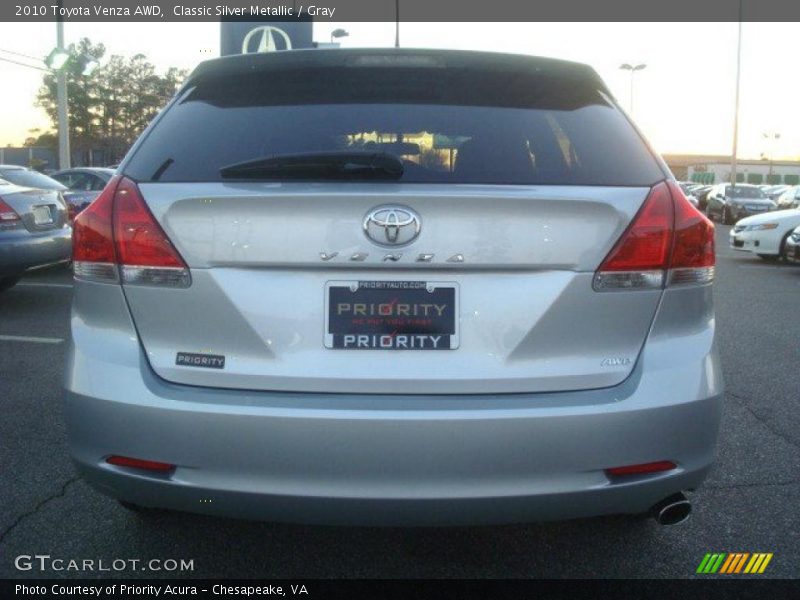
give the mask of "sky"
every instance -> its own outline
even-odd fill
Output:
[[[626,110],[630,107],[630,73],[619,69],[621,63],[644,63],[648,66],[635,74],[633,118],[660,153],[730,154],[733,140],[737,23],[400,23],[401,46],[499,51],[560,58],[587,63],[594,67]],[[777,159],[800,159],[800,79],[797,75],[797,45],[800,40],[800,23],[743,23],[739,139],[739,157],[758,158],[765,152]],[[65,40],[68,45],[84,36],[107,45],[107,55],[144,53],[162,72],[171,66],[191,69],[200,61],[219,56],[219,22],[197,23],[65,23]],[[50,129],[49,121],[43,111],[33,105],[43,72],[0,61],[0,81],[4,81],[0,115],[0,146],[22,144],[32,128]],[[55,44],[55,23],[0,23],[0,58],[27,60],[2,51],[45,57]],[[343,47],[386,47],[394,45],[395,23],[314,23],[314,40],[328,42],[333,28],[345,28],[351,35],[340,40]],[[764,139],[764,134],[780,133],[779,140]]]

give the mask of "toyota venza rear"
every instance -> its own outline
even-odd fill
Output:
[[[282,521],[378,524],[500,523],[646,511],[681,504],[664,522],[687,514],[681,493],[698,487],[713,463],[723,385],[713,337],[714,226],[691,205],[591,67],[536,57],[466,52],[399,50],[310,50],[230,57],[202,63],[133,147],[109,186],[75,222],[72,340],[66,380],[66,410],[72,454],[82,475],[100,490],[130,505]]]

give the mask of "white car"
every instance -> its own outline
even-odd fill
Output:
[[[752,216],[739,220],[731,230],[729,235],[731,249],[751,252],[766,260],[776,260],[787,257],[787,242],[793,230],[800,225],[800,209],[791,209],[789,210],[775,211]]]

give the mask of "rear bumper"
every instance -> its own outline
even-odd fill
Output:
[[[202,513],[278,521],[349,524],[410,525],[523,522],[618,513],[640,513],[674,492],[698,487],[713,462],[721,409],[722,380],[713,340],[713,318],[701,329],[687,325],[678,337],[689,296],[663,303],[660,309],[671,320],[669,337],[655,322],[649,341],[631,377],[618,387],[578,392],[542,394],[394,396],[252,392],[175,385],[157,378],[147,364],[127,316],[117,310],[124,301],[113,285],[77,285],[75,301],[94,303],[92,313],[103,328],[74,316],[66,385],[66,416],[72,455],[83,477],[105,494],[142,505]],[[679,467],[670,473],[613,480],[605,475],[603,468],[671,459]],[[171,475],[154,475],[106,464],[104,458],[114,454],[177,464]]]
[[[720,397],[680,405],[628,412],[580,411],[570,414],[535,409],[477,410],[472,411],[412,410],[401,416],[383,411],[257,409],[243,406],[228,410],[196,404],[182,408],[134,407],[69,394],[67,408],[73,454],[83,477],[107,495],[140,504],[209,514],[293,522],[382,525],[522,522],[617,513],[640,513],[674,492],[698,487],[712,464]],[[680,467],[670,474],[611,481],[602,468],[667,458],[676,461]],[[171,476],[149,475],[102,462],[110,454],[150,458],[180,465]],[[414,398],[414,402],[440,403],[438,398]],[[343,399],[319,398],[319,402],[335,402]]]
[[[72,246],[72,229],[68,227],[63,227],[56,230],[38,233],[32,233],[26,230],[16,230],[3,232],[0,236],[0,276],[11,276],[18,275],[29,269],[33,268],[66,261],[70,258]]]

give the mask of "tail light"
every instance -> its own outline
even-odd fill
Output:
[[[191,282],[189,269],[149,210],[134,182],[122,176],[115,176],[107,185],[95,201],[77,215],[73,227],[73,264],[76,277],[89,280],[144,285],[160,285],[174,287],[188,287]]]
[[[0,226],[7,225],[13,226],[21,223],[21,219],[14,209],[10,206],[0,197]]]
[[[642,207],[595,274],[593,286],[596,291],[605,291],[625,289],[658,289],[667,286],[710,283],[714,276],[714,225],[692,205],[677,185],[671,181],[658,183],[652,188]]]

